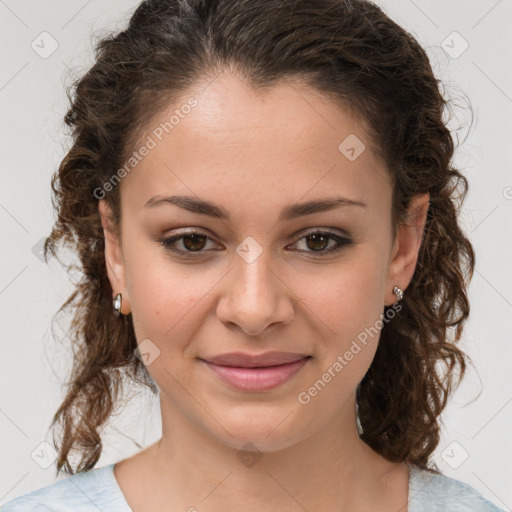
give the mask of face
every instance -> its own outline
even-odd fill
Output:
[[[405,290],[414,271],[428,198],[424,196],[414,203],[420,213],[414,228],[401,229],[395,241],[391,236],[391,189],[383,163],[376,157],[369,138],[359,122],[317,92],[298,83],[285,82],[262,93],[253,90],[233,75],[223,74],[207,86],[197,86],[153,121],[146,134],[156,143],[121,182],[121,241],[105,230],[107,267],[114,294],[123,293],[123,313],[131,312],[138,344],[147,354],[147,369],[160,388],[162,415],[172,414],[232,447],[241,447],[250,438],[262,451],[282,449],[310,436],[335,420],[341,409],[352,406],[356,387],[368,369],[376,351],[384,306],[395,304],[394,285]],[[253,383],[257,379],[262,387],[243,387],[247,382],[240,369],[238,385],[227,382],[205,360],[234,351],[260,355],[271,350],[308,356],[302,363],[271,369],[245,370]],[[329,207],[298,208],[302,203],[332,201]],[[163,135],[161,124],[169,121],[177,109],[181,113]],[[162,199],[171,196],[188,196],[180,205]],[[103,227],[107,227],[105,201],[99,201]],[[278,385],[271,378],[282,379],[287,370],[296,370]],[[191,206],[197,200],[209,203],[201,208]]]

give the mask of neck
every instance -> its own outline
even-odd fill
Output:
[[[190,422],[161,396],[162,422],[162,438],[145,451],[145,461],[139,463],[144,469],[144,478],[153,489],[153,510],[174,508],[182,510],[207,510],[211,512],[230,510],[241,510],[262,512],[280,510],[317,510],[342,512],[375,509],[386,510],[383,504],[387,499],[391,503],[406,507],[407,495],[398,497],[399,479],[403,488],[406,465],[390,463],[375,452],[360,439],[357,433],[354,396],[344,404],[328,423],[308,437],[276,451],[258,450],[259,443],[248,440],[231,446],[212,436],[199,426]],[[396,491],[391,497],[389,478],[391,474]]]

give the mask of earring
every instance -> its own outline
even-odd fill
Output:
[[[401,301],[403,298],[404,292],[397,286],[395,286],[393,290],[393,292],[397,297],[398,301]]]
[[[113,300],[113,305],[114,311],[117,316],[120,316],[121,314],[122,296],[120,292],[119,294],[117,294]]]

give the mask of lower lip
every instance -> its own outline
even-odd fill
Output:
[[[294,362],[270,367],[246,368],[217,365],[207,361],[202,360],[212,371],[224,381],[237,389],[245,391],[263,391],[275,388],[287,381],[303,367],[311,357],[309,357]]]

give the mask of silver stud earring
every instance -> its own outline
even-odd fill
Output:
[[[118,316],[121,314],[122,297],[121,293],[117,294],[113,300],[113,306],[115,314]]]
[[[397,286],[395,286],[393,290],[393,292],[397,297],[398,301],[401,301],[403,298],[404,292]]]

